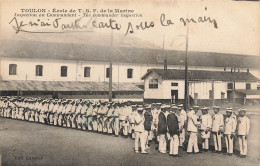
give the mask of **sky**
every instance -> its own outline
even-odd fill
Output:
[[[22,13],[21,9],[60,9],[91,9],[96,9],[100,12],[101,9],[123,9],[134,10],[134,13],[142,14],[142,17],[129,18],[123,17],[112,18],[121,26],[121,30],[113,30],[113,35],[120,36],[120,40],[124,40],[129,41],[129,45],[134,46],[143,44],[136,44],[136,39],[140,39],[144,43],[143,47],[150,47],[152,46],[162,48],[164,44],[165,49],[180,50],[185,50],[186,46],[186,40],[188,39],[188,51],[215,52],[237,54],[254,55],[259,56],[260,50],[260,22],[259,24],[260,16],[260,2],[237,1],[225,0],[194,0],[148,1],[126,0],[122,1],[116,0],[98,1],[100,0],[56,0],[52,1],[40,0],[0,0],[0,35],[2,39],[23,40],[36,40],[43,41],[77,43],[87,43],[89,32],[78,32],[58,34],[36,34],[20,32],[16,34],[13,28],[14,22],[8,24],[14,17],[14,13]],[[88,28],[94,32],[92,33],[101,34],[97,36],[102,39],[102,34],[110,34],[111,28],[100,29],[94,28]],[[68,24],[83,16],[78,13],[80,16],[73,18],[62,18],[60,24]],[[155,26],[144,30],[136,29],[136,25],[145,24],[146,21],[149,26],[152,21]],[[38,18],[16,17],[19,22],[23,21],[25,23],[31,21],[36,23]],[[215,19],[218,28],[208,21],[203,22],[198,22],[198,17]],[[165,16],[165,20],[171,20],[172,24],[168,26],[162,26],[160,19],[163,13]],[[180,20],[181,19],[192,18],[199,23],[189,23],[186,27]],[[109,18],[102,18],[98,17],[95,22],[109,22]],[[126,33],[129,24],[133,27],[134,33]],[[28,27],[33,31],[42,30],[42,27]],[[41,18],[42,21],[54,20],[57,17]],[[88,22],[90,18],[85,17],[81,18],[81,22]],[[52,27],[48,29],[44,27],[46,31],[53,31],[58,30]],[[111,41],[107,41],[108,45],[111,44]],[[128,40],[133,37],[135,40]],[[113,42],[116,44],[121,42]]]

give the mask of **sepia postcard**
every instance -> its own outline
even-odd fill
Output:
[[[260,133],[258,129],[260,122],[260,0],[153,0],[149,1],[127,0],[0,0],[0,166],[73,166],[98,165],[155,166],[159,165],[204,166],[258,166],[260,162]]]

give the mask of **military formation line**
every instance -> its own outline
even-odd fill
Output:
[[[147,154],[152,141],[159,142],[158,151],[165,154],[169,143],[169,156],[180,157],[179,152],[179,147],[184,148],[185,142],[187,142],[187,154],[196,154],[209,150],[209,139],[213,137],[214,147],[214,153],[221,153],[232,156],[234,147],[233,146],[235,137],[238,138],[240,149],[240,157],[245,158],[247,154],[247,139],[249,134],[250,122],[247,116],[245,109],[240,109],[237,117],[232,109],[227,107],[225,116],[222,115],[218,106],[213,107],[214,111],[214,115],[209,115],[209,107],[203,107],[195,106],[187,112],[183,109],[183,105],[167,105],[159,103],[154,103],[150,105],[139,105],[133,104],[129,101],[125,102],[112,102],[77,99],[46,99],[26,97],[0,97],[0,116],[2,117],[40,123],[63,127],[72,128],[118,136],[129,137],[135,140],[134,148],[136,153]],[[225,137],[226,149],[225,154],[222,150],[222,137]],[[198,136],[202,137],[202,151],[198,147]],[[202,113],[200,117],[197,114],[200,109]]]

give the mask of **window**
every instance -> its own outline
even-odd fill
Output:
[[[178,83],[171,83],[171,86],[178,86]]]
[[[36,65],[36,76],[42,76],[43,74],[43,66],[41,65]]]
[[[133,78],[133,69],[129,68],[128,70],[127,68],[127,78]]]
[[[9,75],[16,75],[17,73],[17,65],[15,64],[9,64]]]
[[[106,78],[109,78],[110,76],[110,68],[106,68]]]
[[[91,68],[89,67],[84,67],[84,77],[90,77],[90,72]]]
[[[228,89],[233,89],[233,83],[228,83]]]
[[[61,66],[61,77],[67,77],[67,68],[69,67],[65,66]]]
[[[247,90],[251,90],[251,83],[246,83],[246,88]]]
[[[149,79],[149,89],[158,89],[158,79]]]

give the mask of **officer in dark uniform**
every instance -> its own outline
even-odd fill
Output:
[[[167,119],[168,133],[169,131],[170,137],[170,149],[169,153],[171,157],[172,154],[174,157],[180,156],[178,155],[179,139],[179,131],[178,118],[175,113],[177,109],[177,107],[176,106],[172,106],[172,108],[170,110],[170,114],[168,114]]]
[[[159,143],[159,147],[158,149],[160,153],[166,153],[166,148],[167,144],[166,139],[167,128],[166,117],[166,112],[167,106],[162,106],[161,108],[161,112],[159,113],[158,120],[158,127]]]
[[[144,119],[145,117],[144,125],[145,133],[144,131],[145,143],[146,148],[149,148],[149,141],[153,139],[151,137],[152,131],[151,129],[153,118],[151,111],[151,106],[149,106],[145,107]]]

